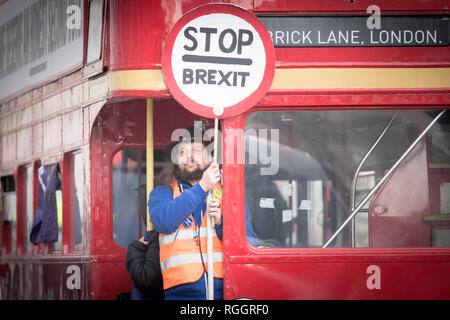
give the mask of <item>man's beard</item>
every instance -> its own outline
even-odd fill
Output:
[[[179,179],[186,182],[195,181],[199,181],[202,177],[204,172],[207,168],[208,167],[202,168],[197,168],[193,171],[188,171],[185,169],[182,170],[178,165],[174,165],[174,175],[176,179]]]

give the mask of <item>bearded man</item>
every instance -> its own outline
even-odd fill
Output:
[[[155,231],[159,233],[160,257],[160,262],[164,288],[165,299],[207,299],[207,253],[206,224],[207,216],[213,217],[214,224],[213,231],[214,299],[223,299],[223,259],[222,236],[221,201],[220,173],[219,164],[212,162],[212,156],[207,152],[206,145],[211,143],[211,139],[203,139],[204,133],[200,128],[190,127],[186,129],[189,134],[180,141],[169,143],[165,148],[165,152],[172,155],[172,181],[167,185],[157,187],[151,191],[148,203],[150,219]],[[207,202],[208,191],[213,190],[218,197],[214,198],[209,197]]]

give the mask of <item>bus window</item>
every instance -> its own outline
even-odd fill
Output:
[[[71,229],[69,233],[69,250],[77,250],[79,251],[83,249],[83,227],[85,219],[83,203],[84,205],[84,196],[83,192],[84,180],[83,157],[83,152],[78,151],[70,154],[69,153],[67,167],[65,163],[66,170],[70,176],[67,182],[68,184],[67,188],[69,203],[69,214],[68,219],[71,219],[69,224]]]
[[[103,18],[103,12],[104,0],[89,0],[89,9],[88,32],[87,47],[86,60],[86,64],[89,64],[93,62],[98,61],[101,57],[101,42],[102,38]]]
[[[30,240],[34,244],[45,243],[49,244],[48,249],[50,254],[55,250],[61,250],[62,246],[62,225],[63,221],[62,216],[62,195],[61,191],[62,179],[61,171],[58,163],[54,163],[39,167],[37,174],[38,192],[38,203],[36,211],[34,214],[31,230],[28,236]]]
[[[333,111],[321,110],[317,111],[257,111],[250,114],[245,121],[245,195],[252,217],[252,226],[258,238],[258,247],[308,248],[329,247],[409,247],[450,246],[449,223],[450,156],[449,115],[445,113],[430,129],[426,128],[441,111],[427,110],[347,110]],[[388,176],[384,176],[409,148],[405,160]],[[349,218],[364,198],[366,202],[358,210],[353,220]],[[423,130],[428,130],[422,139],[418,139]],[[381,179],[380,187],[369,194]],[[409,147],[417,139],[414,149]]]
[[[16,194],[15,183],[13,175],[1,177],[2,199],[3,226],[2,227],[2,253],[12,253],[16,251],[17,230],[17,223]]]
[[[146,217],[146,159],[146,149],[125,149],[116,153],[113,158],[112,170],[113,184],[113,236],[116,243],[120,246],[126,248],[131,241],[139,239],[145,231]]]
[[[83,191],[84,181],[83,158],[83,153],[77,153],[73,155],[73,165],[74,163],[73,172],[74,177],[73,202],[73,215],[74,219],[75,239],[75,250],[82,250],[83,228],[85,216],[84,213],[84,198]]]
[[[24,221],[26,221],[26,229],[22,230],[23,234],[21,235],[22,239],[23,246],[27,246],[26,247],[27,252],[32,252],[32,244],[29,238],[33,221],[33,169],[32,165],[24,166],[19,169],[21,173],[20,176],[22,180],[22,189],[23,187],[22,196],[22,206]]]

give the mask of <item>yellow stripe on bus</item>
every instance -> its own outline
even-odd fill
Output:
[[[450,88],[450,68],[289,68],[276,70],[271,89],[342,89],[359,88],[368,89],[391,88]]]
[[[301,90],[324,89],[370,89],[393,88],[450,88],[450,68],[359,68],[282,68],[276,69],[274,79],[271,88],[273,90],[287,90],[296,89]],[[160,91],[167,90],[161,70],[157,69],[147,69],[145,70],[126,70],[112,71],[108,73],[109,91],[143,90]]]
[[[167,88],[164,81],[162,71],[158,69],[146,69],[144,70],[125,70],[113,71],[108,73],[108,82],[110,91],[135,90],[150,90],[154,91],[161,90],[166,90]]]

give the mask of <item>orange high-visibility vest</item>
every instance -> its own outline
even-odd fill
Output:
[[[197,227],[192,213],[188,217],[192,219],[192,223],[188,228],[182,224],[173,234],[159,234],[160,254],[160,262],[163,279],[164,291],[178,285],[196,282],[200,279],[204,272],[204,268],[208,271],[207,258],[207,216],[205,211],[200,228]],[[213,268],[215,278],[223,278],[223,253],[222,242],[218,237],[213,226],[212,230],[213,242]],[[173,192],[173,199],[181,194],[177,181],[174,181],[171,185]],[[221,188],[218,182],[215,187],[217,191],[216,194],[221,194]]]

